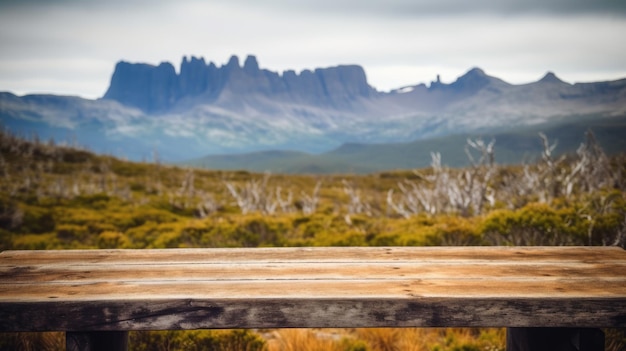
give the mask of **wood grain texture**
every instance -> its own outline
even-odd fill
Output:
[[[9,331],[151,330],[168,329],[221,328],[470,326],[530,327],[626,327],[626,251],[619,248],[597,247],[499,247],[369,248],[344,248],[185,249],[145,250],[9,251],[0,253],[0,330]]]

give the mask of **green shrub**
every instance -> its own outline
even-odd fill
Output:
[[[365,238],[369,246],[402,246],[402,243],[398,234],[384,234],[380,235],[370,234]]]
[[[0,251],[12,249],[13,245],[13,236],[14,234],[8,231],[1,228],[0,229]]]
[[[101,193],[97,193],[99,194],[75,196],[72,200],[70,206],[75,207],[95,209],[100,209],[98,210],[106,209],[109,205],[108,203],[114,199],[108,195]]]
[[[16,228],[16,232],[23,233],[44,233],[53,231],[55,227],[55,220],[51,210],[35,206],[22,205],[20,208],[23,214],[21,224],[20,226]]]
[[[0,196],[0,228],[11,230],[21,225],[23,220],[23,211],[21,210],[17,201],[4,196]]]
[[[75,241],[84,242],[88,237],[90,233],[88,228],[86,226],[71,224],[58,224],[56,230],[57,238],[65,242],[70,242]]]
[[[341,341],[341,348],[345,351],[368,351],[368,346],[366,342],[362,340],[357,340],[350,338],[343,338]]]
[[[242,247],[275,246],[283,246],[285,243],[285,234],[290,230],[290,223],[284,220],[280,220],[273,217],[266,217],[259,214],[254,214],[249,217],[244,218],[239,224],[236,229],[232,234],[232,239]]]
[[[182,237],[180,231],[167,231],[165,232],[161,232],[149,246],[151,248],[176,248],[181,247],[182,242]]]
[[[578,216],[569,209],[558,211],[546,204],[538,203],[531,203],[518,210],[496,210],[489,214],[483,223],[481,231],[489,242],[501,245],[566,245],[583,244],[588,227],[584,222],[582,217]]]
[[[504,329],[476,329],[454,328],[440,329],[440,337],[438,341],[430,345],[430,349],[434,351],[481,351],[485,350],[494,351],[505,351],[504,343],[505,337]]]
[[[167,247],[167,242],[171,242],[171,239],[161,238],[159,243],[155,243],[160,236],[165,233],[169,233],[173,231],[172,226],[167,226],[151,221],[147,221],[147,222],[139,226],[131,228],[125,231],[125,233],[132,243],[133,247],[137,248],[160,247]]]
[[[234,351],[238,350],[245,351],[261,351],[265,346],[265,341],[257,334],[248,330],[227,330],[223,331],[201,330],[193,331],[162,331],[140,332],[131,332],[129,336],[129,349],[139,351],[159,351],[163,350],[174,351]]]
[[[179,217],[169,212],[159,209],[144,207],[138,207],[140,208],[119,209],[108,217],[108,221],[114,225],[122,231],[132,228],[140,226],[148,222],[151,222],[159,224],[164,223],[171,223],[179,221]]]
[[[432,231],[425,236],[425,245],[446,246],[469,246],[482,244],[482,238],[475,224],[475,220],[463,217],[449,217],[445,216],[440,218],[438,223],[432,227]]]
[[[63,247],[53,233],[49,233],[47,234],[17,234],[13,236],[13,249],[24,250],[33,250],[54,249]]]
[[[97,244],[98,248],[103,249],[111,249],[128,248],[130,245],[130,241],[127,236],[122,233],[118,232],[105,231],[99,234],[97,240]]]

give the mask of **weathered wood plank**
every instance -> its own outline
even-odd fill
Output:
[[[471,326],[548,327],[626,327],[626,252],[618,248],[565,247],[561,248],[498,248],[464,247],[460,248],[314,248],[50,251],[11,251],[0,253],[0,330],[134,330],[208,328],[343,327]]]
[[[14,283],[22,283],[35,282],[39,284],[78,281],[82,282],[143,280],[147,281],[200,280],[276,280],[351,279],[355,277],[359,279],[434,279],[438,278],[451,279],[483,279],[488,276],[497,279],[526,279],[531,278],[546,281],[564,279],[614,279],[617,272],[626,271],[626,262],[620,263],[607,262],[600,268],[593,264],[571,262],[551,263],[542,263],[528,262],[524,263],[469,260],[457,262],[424,262],[416,260],[412,262],[350,262],[341,264],[320,262],[243,263],[239,262],[206,264],[202,263],[174,263],[170,264],[148,263],[139,265],[109,264],[79,264],[61,267],[42,264],[23,266],[0,266],[0,280],[9,279]]]
[[[76,282],[52,284],[0,284],[0,302],[77,301],[131,298],[147,301],[151,299],[174,299],[183,298],[248,299],[251,303],[265,298],[280,299],[341,299],[355,297],[366,299],[395,299],[402,300],[418,298],[493,298],[500,297],[546,299],[572,299],[590,297],[610,299],[624,299],[625,280],[594,280],[590,282],[582,280],[567,280],[547,281],[528,279],[519,280],[471,279],[440,279],[375,280],[246,280],[216,281],[144,281],[140,279],[120,282]]]
[[[566,247],[462,247],[428,247],[335,247],[253,248],[177,249],[124,250],[41,250],[5,251],[0,254],[3,264],[19,263],[26,259],[35,263],[64,264],[59,258],[60,251],[67,264],[102,263],[120,262],[124,264],[151,263],[160,261],[172,263],[203,262],[213,262],[222,263],[230,261],[265,262],[282,262],[286,260],[293,261],[336,262],[399,261],[405,260],[412,261],[416,259],[432,261],[469,259],[490,261],[495,260],[518,261],[538,260],[544,262],[593,262],[599,259],[603,262],[612,261],[624,262],[624,250],[616,247]]]
[[[600,299],[568,301],[505,298],[473,299],[446,298],[438,299],[431,298],[410,300],[380,299],[275,299],[255,300],[253,304],[248,300],[188,299],[177,299],[141,301],[133,300],[91,301],[87,303],[64,301],[56,303],[15,303],[2,306],[0,329],[12,331],[75,330],[148,330],[203,329],[228,328],[283,328],[287,327],[310,328],[382,327],[564,327],[626,327],[623,302]]]

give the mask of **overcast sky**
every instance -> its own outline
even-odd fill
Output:
[[[101,97],[107,89],[115,63],[120,60],[156,64],[168,60],[178,69],[183,56],[201,56],[219,66],[225,64],[231,55],[238,55],[241,63],[248,54],[255,54],[261,67],[275,71],[311,69],[346,64],[359,64],[364,67],[370,84],[382,91],[418,83],[430,83],[439,73],[443,82],[451,82],[471,68],[480,67],[489,74],[514,84],[534,82],[550,70],[567,82],[580,82],[626,78],[626,0],[266,0],[228,0],[222,1],[180,0],[175,1],[139,0],[0,0],[0,91],[10,91],[18,94],[47,93],[77,95],[89,98]]]

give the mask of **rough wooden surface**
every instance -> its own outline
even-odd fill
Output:
[[[8,251],[0,253],[0,331],[85,330],[139,330],[217,328],[466,326],[549,327],[626,327],[626,251],[619,248],[595,247],[530,247],[350,248],[191,249],[143,250],[25,251]]]

